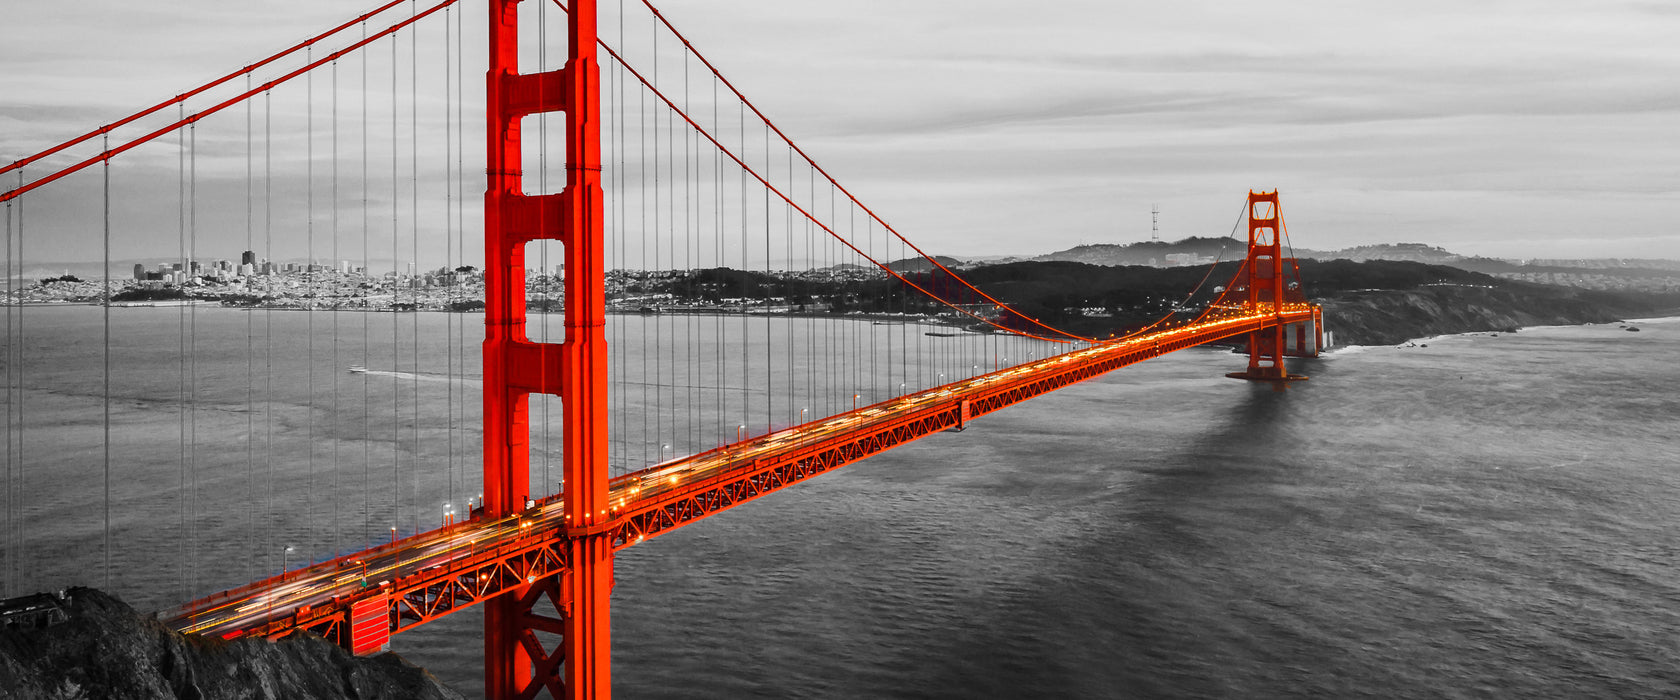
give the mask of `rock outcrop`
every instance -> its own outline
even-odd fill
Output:
[[[179,634],[106,593],[87,588],[68,589],[59,603],[68,618],[49,626],[20,625],[0,630],[0,699],[163,698],[279,700],[284,699],[459,699],[463,696],[442,684],[428,672],[391,653],[362,659],[319,637],[300,634],[278,642],[262,640],[224,640]]]
[[[1317,300],[1323,305],[1327,328],[1334,332],[1338,345],[1369,345],[1398,344],[1411,339],[1457,333],[1491,331],[1513,332],[1523,327],[1604,323],[1639,315],[1665,315],[1672,312],[1671,300],[1646,300],[1630,295],[1593,294],[1555,288],[1530,288],[1442,285],[1400,290],[1343,291]]]

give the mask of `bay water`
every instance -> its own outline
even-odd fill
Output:
[[[613,616],[613,684],[618,697],[725,698],[750,697],[1673,697],[1680,694],[1680,365],[1680,319],[1632,323],[1445,336],[1401,347],[1348,348],[1298,365],[1312,379],[1282,388],[1224,378],[1243,358],[1211,348],[1162,357],[1021,404],[624,550],[618,557]],[[271,374],[292,389],[263,385],[261,410],[250,398],[247,344],[275,347],[288,332],[257,337],[248,311],[201,309],[199,320],[228,327],[226,348],[210,340],[191,357],[200,389],[182,401],[174,309],[115,309],[122,337],[141,341],[123,352],[115,401],[114,590],[145,610],[272,573],[284,543],[298,543],[289,556],[316,559],[385,535],[388,521],[431,528],[427,499],[461,498],[474,488],[476,434],[476,319],[423,321],[421,356],[448,353],[449,368],[412,367],[412,374],[444,379],[362,389],[359,376],[332,369],[298,383],[299,365]],[[29,309],[27,391],[9,392],[27,430],[22,460],[9,460],[5,568],[10,592],[103,581],[101,318],[96,308]],[[392,648],[471,696],[481,692],[480,616],[472,609],[395,639]],[[313,449],[274,456],[248,435],[275,429],[291,439],[317,430]],[[392,314],[346,314],[341,321],[389,336]],[[343,382],[336,411],[318,397],[330,377]],[[365,406],[394,406],[412,418],[379,422]],[[181,405],[191,406],[193,439],[181,440]],[[375,373],[404,364],[372,357],[364,367]],[[275,363],[295,362],[295,353],[270,352]]]

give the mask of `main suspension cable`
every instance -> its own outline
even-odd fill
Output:
[[[365,24],[366,20],[407,0],[392,0],[378,8],[243,68],[126,117],[0,168],[0,174],[18,169],[90,140],[96,136],[108,137],[111,131],[172,106],[182,104],[191,98],[215,88],[241,76],[247,77],[247,89],[251,75],[257,70],[304,49],[310,48],[316,43],[330,37],[359,22]],[[109,154],[108,140],[101,151],[102,155]]]
[[[21,179],[18,187],[0,194],[0,201],[8,201],[79,171],[110,157],[114,157],[179,129],[190,121],[196,121],[249,99],[259,93],[273,88],[363,47],[385,36],[391,35],[461,0],[444,0],[439,4],[321,59],[312,60],[304,66],[193,114],[189,116],[185,114],[183,101],[175,103],[182,109],[176,121],[102,153],[65,167],[39,179],[25,183]]]

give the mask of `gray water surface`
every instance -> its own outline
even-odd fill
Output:
[[[614,605],[613,688],[625,698],[1328,697],[1680,697],[1680,441],[1680,321],[1642,322],[1635,334],[1611,324],[1429,339],[1426,347],[1352,349],[1300,365],[1312,378],[1283,390],[1223,378],[1242,358],[1212,349],[1189,350],[1134,366],[982,418],[963,433],[942,433],[627,549],[618,558]],[[395,639],[394,649],[471,695],[480,692],[480,619],[475,609]],[[123,542],[164,560],[174,552],[175,512],[167,502],[178,468],[173,461],[156,479],[135,478],[137,503],[155,496],[164,535],[144,535],[144,523],[127,523]],[[31,541],[97,542],[98,523],[85,502],[67,498],[33,503],[31,514],[65,514],[60,530],[30,532]],[[172,565],[116,588],[132,599],[168,601],[179,584]],[[76,556],[88,572],[47,571],[47,579],[97,584],[97,547]]]

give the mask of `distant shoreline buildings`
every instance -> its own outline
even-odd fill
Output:
[[[201,302],[243,307],[295,309],[398,311],[474,311],[484,309],[484,276],[475,266],[444,267],[421,271],[409,262],[406,273],[390,270],[372,272],[351,260],[339,260],[335,266],[319,262],[273,262],[246,250],[236,264],[230,260],[177,260],[150,265],[136,262],[129,279],[111,279],[110,300],[113,305],[155,305],[159,303]],[[783,296],[728,295],[718,292],[707,298],[687,298],[664,289],[698,270],[631,270],[613,269],[604,274],[609,311],[635,313],[668,311],[769,313],[825,311],[829,305],[812,300],[796,302]],[[69,274],[11,288],[11,303],[103,303],[107,292],[105,279],[84,280]],[[564,264],[548,270],[526,269],[527,307],[534,312],[558,312],[564,309],[562,288]],[[884,278],[886,274],[874,268],[841,265],[818,269],[750,273],[793,282],[840,284]]]

